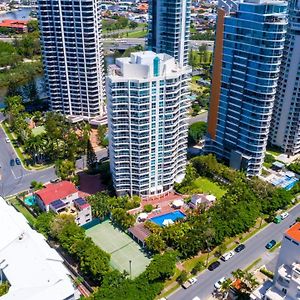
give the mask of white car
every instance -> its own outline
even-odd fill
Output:
[[[227,280],[225,279],[227,278],[223,277],[217,281],[214,285],[215,289],[219,290],[222,286],[222,284]]]
[[[235,251],[231,251],[229,252],[224,254],[221,258],[223,261],[226,261],[233,257],[235,253],[233,252]]]
[[[6,143],[10,143],[10,140],[7,136],[5,139]]]
[[[193,300],[202,300],[197,296],[192,299]]]
[[[284,212],[280,214],[280,216],[282,220],[288,217],[289,215],[289,213],[288,212]]]

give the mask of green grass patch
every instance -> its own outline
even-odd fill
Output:
[[[142,38],[146,37],[147,33],[147,31],[145,30],[140,30],[138,31],[129,32],[123,35],[126,37],[131,38]]]
[[[276,157],[277,156],[283,153],[281,152],[283,151],[279,151],[281,150],[276,148],[270,147],[268,147],[266,153],[267,153]]]
[[[18,211],[24,215],[24,216],[32,226],[35,224],[36,218],[22,205],[20,203],[16,198],[13,198],[10,202]]]
[[[262,259],[263,258],[259,258],[257,259],[247,267],[243,270],[246,272],[247,272],[253,269]]]
[[[193,189],[193,193],[203,193],[212,194],[219,199],[226,193],[226,189],[222,188],[221,186],[216,183],[212,181],[207,178],[201,177],[199,177],[194,181],[192,185]]]
[[[32,129],[32,134],[35,136],[37,136],[41,134],[45,133],[45,127],[43,126],[38,126]]]

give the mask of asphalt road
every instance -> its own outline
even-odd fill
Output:
[[[10,160],[16,158],[17,156],[11,144],[5,141],[6,136],[1,126],[0,128],[0,195],[4,197],[11,195],[13,195],[25,190],[28,190],[31,182],[35,180],[45,183],[49,182],[52,179],[56,178],[55,171],[53,167],[48,168],[43,170],[35,171],[29,171],[25,169],[21,165],[19,166],[15,164],[12,168],[10,165]],[[86,165],[86,159],[85,158],[77,160],[76,164],[77,170],[83,169]],[[107,149],[103,149],[96,153],[98,158],[98,159],[103,157],[107,155]],[[0,123],[3,118],[0,114]]]
[[[231,272],[239,268],[244,269],[269,250],[264,247],[269,241],[273,239],[279,242],[282,240],[284,233],[300,214],[300,205],[298,205],[290,211],[290,215],[279,224],[272,223],[245,243],[246,247],[243,251],[234,255],[231,259],[226,262],[221,262],[221,266],[213,271],[207,270],[199,275],[196,283],[187,290],[180,288],[166,299],[170,300],[191,300],[197,296],[202,300],[208,299],[214,289],[214,283],[224,276],[228,278],[231,276]]]
[[[204,112],[204,113],[198,115],[194,117],[189,118],[188,120],[188,124],[190,125],[192,124],[200,121],[207,122],[208,112]]]

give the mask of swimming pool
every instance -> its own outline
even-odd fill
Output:
[[[296,185],[299,180],[298,178],[294,177],[285,176],[273,182],[273,184],[274,186],[284,188],[286,190],[290,190]]]
[[[160,226],[164,226],[164,221],[170,219],[174,222],[177,220],[182,219],[186,216],[185,214],[180,211],[175,211],[170,213],[169,213],[159,216],[151,218],[150,220],[155,223],[159,225]]]
[[[32,206],[36,204],[36,200],[34,195],[30,195],[32,196],[29,196],[24,199],[24,203],[29,206]]]

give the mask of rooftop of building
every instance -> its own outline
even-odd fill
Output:
[[[152,51],[142,51],[138,52],[132,53],[130,57],[118,58],[116,60],[116,65],[110,65],[109,72],[109,77],[120,78],[128,78],[141,80],[145,79],[149,79],[153,77],[166,76],[164,75],[176,76],[180,72],[184,71],[189,73],[192,70],[187,66],[181,67],[173,57],[167,54],[162,53],[158,54]]]
[[[42,189],[37,191],[36,193],[41,199],[45,205],[48,205],[56,200],[58,200],[66,197],[77,192],[79,192],[78,191],[74,184],[68,181],[60,181],[62,182],[55,183],[51,183],[47,185]]]
[[[292,239],[298,242],[300,242],[300,222],[298,222],[296,223],[286,231],[286,235]]]
[[[6,19],[8,20],[2,20],[0,23],[0,27],[4,27],[19,28],[25,28],[23,27],[27,26],[28,21],[20,20],[12,20]]]
[[[10,285],[8,293],[2,296],[0,300],[37,300],[41,299],[46,300],[59,300],[67,298],[74,294],[75,290],[69,276],[69,271],[63,266],[63,260],[57,252],[46,243],[45,237],[32,229],[23,215],[15,210],[13,206],[8,205],[2,197],[0,197],[0,246],[1,268]]]

